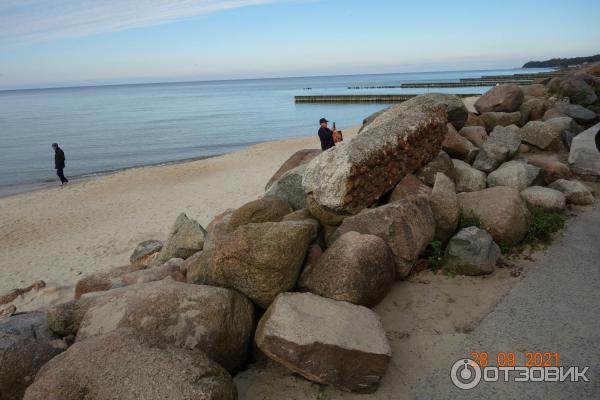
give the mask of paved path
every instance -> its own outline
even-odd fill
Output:
[[[466,339],[458,346],[456,354],[468,354],[472,351],[486,351],[491,354],[512,351],[523,361],[525,351],[559,352],[561,366],[589,366],[588,383],[497,383],[481,382],[475,389],[461,390],[454,387],[449,378],[450,365],[442,365],[416,387],[412,397],[420,399],[432,398],[505,399],[600,399],[600,207],[597,203],[592,211],[586,212],[570,221],[566,231],[534,265],[526,270],[526,275],[502,300],[498,305]]]

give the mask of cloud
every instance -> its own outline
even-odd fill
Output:
[[[0,43],[18,44],[83,36],[167,23],[198,15],[248,6],[277,2],[282,0],[0,0]]]

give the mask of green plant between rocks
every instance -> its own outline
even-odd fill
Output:
[[[536,207],[530,207],[531,219],[527,234],[524,240],[524,244],[532,245],[543,244],[550,244],[555,233],[563,229],[565,224],[565,217],[562,213],[544,210]]]
[[[459,226],[459,230],[462,229],[473,226],[479,228],[481,227],[481,223],[480,219],[477,215],[473,214],[460,213],[460,217]]]
[[[429,245],[426,251],[427,256],[427,260],[429,264],[430,268],[434,273],[438,271],[442,266],[444,261],[444,250],[442,242],[437,240],[433,240]]]

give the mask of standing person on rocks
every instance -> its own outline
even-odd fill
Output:
[[[320,122],[320,127],[318,133],[319,138],[321,143],[321,147],[322,151],[324,151],[335,146],[334,139],[333,139],[335,131],[330,130],[327,125],[329,121],[322,117],[319,122]]]
[[[68,179],[64,175],[63,171],[65,167],[65,155],[63,151],[56,142],[51,145],[55,152],[55,166],[56,172],[61,181],[61,184],[64,185],[68,183]]]

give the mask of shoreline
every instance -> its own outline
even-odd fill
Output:
[[[0,293],[28,286],[39,280],[45,280],[46,288],[26,294],[13,302],[19,312],[34,310],[71,300],[75,283],[83,276],[129,263],[129,256],[137,244],[145,240],[154,239],[164,240],[179,213],[184,212],[204,226],[208,225],[215,215],[229,208],[236,208],[263,195],[266,183],[285,161],[295,152],[302,149],[319,148],[319,141],[315,131],[314,135],[298,136],[292,139],[262,142],[230,153],[198,160],[126,169],[72,184],[20,193],[0,198],[0,238],[0,269],[3,278],[0,282]],[[359,126],[344,129],[346,141],[357,132]]]

